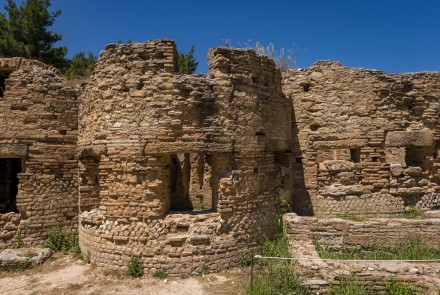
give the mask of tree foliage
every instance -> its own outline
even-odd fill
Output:
[[[198,64],[198,63],[194,58],[194,45],[193,45],[188,53],[186,54],[182,52],[179,54],[178,61],[178,70],[180,74],[193,74],[197,68]]]
[[[11,57],[18,56],[28,58],[35,59],[54,66],[60,69],[64,69],[67,64],[65,57],[67,51],[67,47],[54,47],[54,44],[62,39],[61,35],[49,30],[54,23],[55,19],[62,13],[59,9],[51,13],[48,9],[51,5],[50,0],[24,0],[19,7],[13,0],[7,0],[4,6],[6,13],[0,13],[0,57]]]
[[[87,57],[84,52],[80,52],[75,54],[69,64],[65,72],[65,76],[70,79],[81,77],[86,77],[90,75],[97,61],[97,57],[92,53],[88,51]]]

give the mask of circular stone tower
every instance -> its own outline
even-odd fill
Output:
[[[187,275],[200,273],[205,266],[214,271],[226,268],[234,264],[240,256],[256,247],[263,236],[274,234],[278,209],[290,196],[289,166],[291,102],[282,94],[280,73],[273,61],[250,50],[223,48],[214,48],[209,51],[210,74],[206,75],[180,75],[177,70],[177,50],[172,40],[159,40],[138,44],[110,44],[103,52],[82,97],[80,112],[79,150],[80,166],[79,204],[81,212],[79,230],[81,248],[99,266],[126,267],[131,256],[139,256],[148,272],[161,270],[173,275]]]

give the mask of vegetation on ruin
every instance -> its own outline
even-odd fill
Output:
[[[13,240],[6,245],[6,248],[10,248],[15,249],[22,248],[24,245],[23,236],[22,238],[21,232],[19,229],[14,236]]]
[[[408,241],[408,243],[399,244],[394,246],[383,245],[376,243],[374,243],[366,249],[359,246],[334,248],[323,245],[318,242],[317,239],[314,239],[314,245],[321,258],[326,259],[357,260],[433,260],[440,259],[440,249],[435,249],[427,246],[418,239],[412,239]]]
[[[279,294],[311,294],[309,290],[302,285],[302,282],[299,276],[295,271],[291,260],[265,259],[255,259],[250,262],[263,271],[256,271],[254,282],[251,287],[250,285],[245,293],[248,295]],[[282,228],[274,240],[266,239],[263,242],[261,255],[269,257],[290,257],[288,247],[288,240],[285,232]]]
[[[168,275],[165,271],[161,270],[158,270],[153,273],[153,277],[160,279],[165,279]]]
[[[339,284],[334,284],[329,286],[329,295],[372,295],[377,293],[373,291],[368,289],[366,286],[353,278],[351,279],[344,280]],[[385,294],[390,295],[413,295],[417,294],[412,287],[396,281],[394,278],[390,278],[386,283],[386,287]]]
[[[82,253],[79,246],[79,240],[78,236],[67,236],[62,230],[59,226],[48,231],[48,237],[42,246],[49,248],[54,251],[60,251],[65,253],[70,251],[78,255]]]
[[[144,269],[141,258],[137,256],[131,256],[130,260],[128,264],[128,273],[133,277],[139,277],[143,276],[144,272]]]
[[[21,272],[29,268],[30,267],[30,263],[28,258],[26,261],[22,262],[17,265],[13,266],[7,268],[6,271],[10,273],[14,273]]]
[[[255,50],[254,51],[258,54],[267,56],[272,59],[273,59],[277,67],[282,71],[286,71],[295,68],[296,64],[296,60],[294,56],[294,48],[277,48],[275,44],[271,42],[267,45],[263,45],[260,41],[256,41],[255,44],[249,40],[249,41],[243,43],[239,43],[238,46],[239,47]],[[234,47],[233,42],[229,39],[223,39],[222,41],[224,46],[229,47]]]
[[[188,53],[186,53],[180,52],[178,58],[178,72],[181,74],[192,74],[196,71],[198,64],[194,57],[194,49],[195,51],[194,45],[193,45]]]

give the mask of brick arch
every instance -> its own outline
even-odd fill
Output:
[[[59,70],[52,66],[36,60],[27,59],[22,57],[14,57],[10,58],[0,58],[0,72],[2,71],[6,71],[11,72],[19,69],[25,67],[35,67],[40,69],[52,71],[54,74],[60,77],[64,77],[62,73]]]

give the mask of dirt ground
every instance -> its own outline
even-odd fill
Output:
[[[143,294],[166,295],[170,294],[211,295],[229,295],[244,294],[249,278],[249,273],[247,269],[233,269],[226,272],[182,279],[171,277],[164,279],[154,278],[146,273],[142,278],[132,278],[126,272],[101,269],[88,264],[69,254],[56,254],[42,265],[35,268],[17,272],[0,272],[0,294],[4,295],[43,294],[47,295],[78,294]]]

